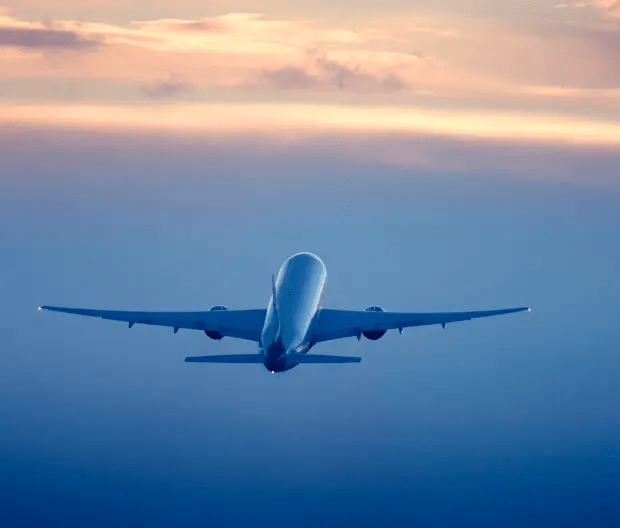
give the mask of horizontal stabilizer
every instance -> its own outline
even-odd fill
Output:
[[[302,355],[301,354],[297,356],[296,355],[294,361],[301,363],[354,363],[362,361],[360,357],[343,356],[323,355],[312,354]]]
[[[263,364],[263,355],[256,353],[254,354],[223,355],[214,355],[190,357],[185,357],[185,362],[195,362],[218,363],[254,363]]]

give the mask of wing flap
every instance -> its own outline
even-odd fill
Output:
[[[135,324],[143,324],[160,326],[217,332],[224,336],[232,337],[254,341],[259,341],[266,314],[266,309],[244,310],[230,310],[195,312],[149,312],[102,310],[48,306],[41,306],[39,309],[125,322],[129,323],[129,328]]]

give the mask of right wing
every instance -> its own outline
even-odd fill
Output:
[[[448,323],[517,312],[530,309],[524,307],[483,311],[434,313],[412,313],[377,311],[320,309],[318,316],[317,326],[313,334],[314,343],[353,336],[358,336],[363,332],[382,331],[392,329],[426,325],[440,324],[444,325]]]
[[[39,309],[100,318],[111,320],[127,322],[130,328],[134,324],[145,324],[172,327],[176,331],[180,328],[199,330],[216,333],[223,337],[227,336],[259,342],[266,314],[266,309],[242,310],[220,310],[197,312],[149,312],[127,311],[97,310],[77,308],[71,308],[48,306],[41,306]]]

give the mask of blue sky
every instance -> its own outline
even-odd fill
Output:
[[[620,427],[617,415],[620,399],[620,244],[618,3],[614,0],[511,2],[504,0],[373,2],[194,1],[4,0],[0,14],[0,526],[281,525],[318,526],[618,526]],[[324,306],[429,311],[485,309],[529,305],[533,312],[458,324],[389,333],[378,342],[351,339],[322,344],[316,352],[362,356],[359,365],[310,365],[274,377],[257,365],[193,365],[182,362],[185,356],[253,352],[254,344],[228,339],[215,343],[200,333],[134,326],[35,311],[39,304],[143,310],[203,310],[222,303],[232,308],[265,307],[270,293],[270,277],[288,256],[301,250],[317,253],[329,269]]]
[[[177,136],[8,129],[0,185],[0,350],[0,508],[5,526],[63,526],[248,524],[348,525],[615,526],[619,519],[620,428],[617,416],[620,395],[619,324],[620,199],[614,151],[386,138],[322,138],[279,145],[256,137],[230,142]],[[35,311],[38,304],[128,309],[199,310],[223,303],[232,308],[263,307],[269,299],[271,275],[292,252],[315,251],[329,269],[324,306],[360,309],[375,304],[394,310],[458,310],[530,305],[533,312],[464,323],[389,333],[378,342],[351,339],[321,344],[321,353],[362,355],[360,365],[308,365],[274,377],[256,365],[193,365],[182,362],[187,355],[253,352],[253,344],[228,338],[216,343],[197,332],[141,327]],[[416,148],[454,164],[452,169],[381,161],[371,153],[401,141],[401,151]]]

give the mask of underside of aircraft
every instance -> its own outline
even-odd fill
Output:
[[[321,259],[311,253],[298,253],[285,261],[276,277],[272,276],[272,292],[267,309],[231,310],[222,305],[215,306],[208,311],[194,312],[149,312],[102,310],[48,306],[41,306],[37,309],[95,317],[124,322],[131,328],[135,324],[142,324],[172,327],[175,333],[181,328],[203,331],[210,339],[221,340],[224,336],[253,341],[258,344],[258,354],[212,355],[186,358],[185,362],[200,363],[251,363],[262,364],[272,373],[286,371],[300,364],[315,363],[350,363],[362,361],[359,357],[308,354],[317,343],[348,337],[365,338],[378,341],[388,330],[397,329],[401,332],[408,327],[439,324],[445,327],[448,323],[530,310],[526,307],[482,311],[419,313],[384,311],[380,306],[371,306],[363,310],[338,310],[319,307],[327,277],[326,269]]]

